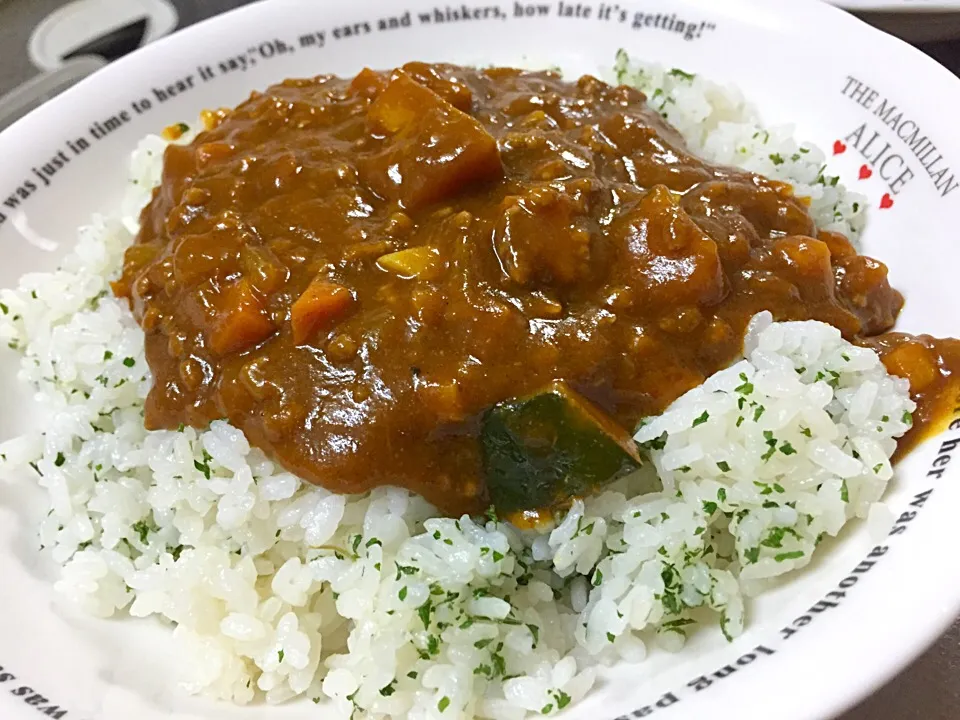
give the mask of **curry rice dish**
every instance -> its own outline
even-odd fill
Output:
[[[128,195],[116,215],[94,218],[58,271],[24,276],[18,289],[0,292],[0,336],[23,355],[20,377],[34,385],[50,419],[45,429],[0,446],[0,471],[25,473],[48,491],[52,510],[40,525],[40,543],[62,568],[57,590],[94,615],[158,616],[174,625],[186,690],[240,703],[311,697],[332,717],[519,719],[559,712],[588,693],[602,664],[640,661],[657,647],[675,650],[706,620],[730,640],[744,629],[745,594],[806,565],[821,542],[856,517],[881,530],[891,514],[881,501],[896,458],[941,424],[955,383],[959,343],[891,332],[904,298],[888,284],[886,267],[856,250],[863,202],[826,174],[822,152],[768,128],[733,94],[685,71],[634,64],[621,52],[615,86],[587,76],[571,84],[555,73],[410,63],[397,70],[284,81],[240,104],[145,139],[133,154]]]

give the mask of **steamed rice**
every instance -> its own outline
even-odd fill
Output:
[[[715,622],[729,639],[744,628],[744,593],[759,591],[769,579],[807,564],[822,536],[836,535],[850,518],[871,516],[892,474],[889,459],[914,410],[906,381],[888,375],[874,352],[848,344],[835,329],[820,323],[773,323],[761,313],[750,327],[743,360],[677,400],[664,415],[644,421],[636,436],[653,462],[595,497],[579,502],[549,531],[523,533],[495,518],[440,518],[424,500],[401,489],[382,488],[361,496],[342,496],[305,484],[267,459],[227,422],[215,421],[207,430],[145,431],[142,401],[151,384],[141,333],[130,312],[107,291],[137,230],[138,212],[159,180],[164,140],[150,136],[133,153],[129,192],[117,217],[95,217],[57,272],[26,274],[18,289],[0,292],[0,338],[24,354],[19,377],[35,386],[46,429],[0,445],[2,475],[31,475],[48,493],[51,510],[40,526],[41,544],[63,568],[55,588],[94,616],[154,616],[170,623],[182,650],[184,689],[243,704],[262,697],[273,704],[301,695],[331,704],[323,716],[405,718],[516,718],[558,712],[591,690],[598,667],[615,662],[639,662],[656,647],[677,650],[698,622]],[[682,73],[635,67],[620,55],[617,70],[625,81],[637,82],[700,154],[793,182],[799,194],[808,195],[819,226],[856,234],[863,225],[862,204],[839,184],[824,179],[820,150],[795,143],[785,131],[764,131],[738,95]],[[639,494],[657,474],[663,492]],[[772,153],[795,159],[774,164]]]

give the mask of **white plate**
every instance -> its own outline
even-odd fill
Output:
[[[26,243],[14,228],[3,200],[32,178],[38,187],[22,205],[35,231],[70,244],[75,227],[95,212],[114,209],[122,192],[127,155],[139,137],[210,107],[235,104],[252,90],[285,77],[323,72],[354,73],[364,65],[392,66],[411,59],[509,63],[532,57],[560,65],[569,73],[594,72],[611,64],[615,48],[740,85],[771,123],[795,122],[798,136],[843,151],[830,161],[846,182],[871,198],[871,221],[865,237],[866,251],[890,264],[893,283],[907,294],[901,328],[944,336],[960,335],[954,292],[960,257],[955,228],[960,190],[943,192],[902,138],[915,128],[938,148],[923,159],[934,173],[960,162],[955,120],[960,112],[960,81],[919,52],[831,7],[802,0],[618,0],[626,21],[564,18],[516,19],[513,0],[503,5],[507,18],[420,25],[416,11],[432,9],[435,0],[410,0],[401,8],[388,0],[333,4],[296,0],[277,0],[240,9],[151,45],[95,74],[0,135],[0,286],[12,285],[23,271],[54,268],[57,258]],[[954,551],[960,478],[949,451],[937,458],[939,445],[960,435],[955,428],[928,442],[902,463],[887,498],[900,520],[889,537],[873,542],[862,524],[855,525],[818,561],[783,587],[750,604],[748,630],[731,646],[716,633],[700,632],[680,655],[655,652],[643,665],[611,668],[603,685],[567,715],[574,718],[679,717],[795,720],[833,716],[887,679],[931,642],[960,611],[960,573]],[[6,720],[31,720],[46,715],[82,720],[318,717],[318,708],[308,702],[277,708],[235,709],[181,696],[172,685],[166,653],[170,631],[145,621],[93,621],[70,612],[54,597],[51,568],[38,559],[34,529],[41,503],[27,480],[0,486],[0,715]],[[10,437],[27,424],[41,424],[14,378],[16,361],[10,352],[0,358],[0,437]],[[696,27],[692,40],[677,32],[632,26],[637,12],[671,15]],[[160,102],[158,96],[201,65],[211,65],[215,78]],[[869,180],[857,180],[863,148],[875,131],[879,135],[867,152],[870,156],[890,144]],[[32,171],[62,150],[70,161],[46,184]],[[413,9],[412,27],[379,32],[377,18]],[[89,126],[125,112],[123,124],[103,140],[92,141]],[[220,71],[220,63],[238,55],[253,60],[246,71]],[[337,38],[334,29],[369,21],[371,33]],[[299,36],[324,30],[324,47],[299,47]],[[895,194],[885,184],[908,168],[914,176]],[[83,137],[90,147],[79,156],[67,147]],[[894,204],[881,210],[881,199],[889,192]],[[278,53],[276,39],[295,51]],[[853,135],[865,123],[860,143]]]

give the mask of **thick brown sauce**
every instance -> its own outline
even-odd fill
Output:
[[[411,63],[393,72],[287,81],[215,115],[210,128],[190,144],[166,149],[162,184],[142,216],[142,228],[115,290],[130,301],[146,333],[147,358],[156,379],[146,405],[147,427],[203,426],[226,416],[257,445],[302,477],[338,491],[355,492],[390,483],[416,490],[448,512],[477,511],[487,506],[476,436],[478,414],[498,401],[535,392],[557,379],[566,380],[629,428],[737,357],[746,323],[754,313],[767,308],[779,319],[815,319],[831,323],[855,341],[890,329],[903,301],[888,285],[885,265],[857,254],[843,236],[817,232],[803,204],[785,185],[737,170],[709,165],[689,154],[678,134],[646,106],[642,93],[586,77],[569,84],[554,74]],[[959,344],[889,335],[870,341],[883,351],[890,369],[910,377],[920,406],[916,433],[934,422],[941,392],[960,361]],[[384,257],[414,247],[413,255]]]
[[[901,333],[889,332],[873,338],[864,339],[861,343],[877,350],[889,372],[910,379],[911,397],[917,402],[917,408],[913,415],[913,428],[900,439],[893,459],[898,461],[924,440],[940,431],[960,413],[960,339],[937,339],[926,335],[912,336]]]

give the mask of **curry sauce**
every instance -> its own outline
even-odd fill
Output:
[[[560,380],[628,430],[739,356],[747,321],[764,308],[780,320],[819,320],[835,325],[849,339],[877,346],[891,371],[909,377],[919,404],[915,434],[934,421],[951,368],[960,367],[960,343],[888,334],[904,301],[888,284],[885,265],[857,253],[844,236],[817,231],[804,203],[785,184],[697,159],[636,89],[609,86],[590,76],[566,83],[555,73],[411,63],[389,73],[365,70],[351,80],[328,76],[282,82],[233,109],[210,114],[209,128],[189,144],[167,147],[162,182],[141,217],[141,229],[114,290],[128,299],[146,335],[146,353],[155,381],[146,403],[147,428],[202,427],[225,416],[257,446],[301,477],[335,491],[356,492],[391,483],[417,491],[449,513],[475,512],[488,506],[478,439],[482,412],[505,399],[528,396]]]

